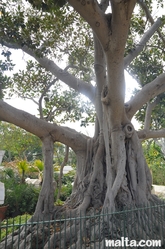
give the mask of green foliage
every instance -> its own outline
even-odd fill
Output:
[[[1,100],[4,96],[8,87],[9,87],[10,83],[10,77],[6,76],[5,73],[5,72],[10,71],[13,69],[14,65],[10,59],[11,52],[8,50],[6,51],[2,51],[1,55],[5,57],[5,60],[0,60],[0,98]]]
[[[16,171],[12,169],[8,168],[6,168],[4,172],[6,174],[1,178],[1,182],[4,182],[5,186],[5,200],[4,205],[8,205],[7,216],[8,217],[14,217],[18,215],[26,213],[33,214],[37,203],[40,190],[40,188],[37,188],[32,185],[27,184],[23,183],[23,185],[20,181],[20,178]]]
[[[144,154],[148,165],[152,173],[153,180],[153,184],[161,185],[165,185],[165,159],[160,147],[154,142],[156,141],[151,140],[150,141],[146,141],[143,145]]]
[[[17,165],[18,167],[19,172],[22,174],[23,172],[27,172],[29,167],[29,165],[27,161],[25,160],[21,161],[19,161]]]
[[[0,148],[6,151],[4,159],[5,161],[9,161],[14,160],[18,158],[21,159],[25,159],[25,158],[29,161],[33,160],[35,158],[42,158],[42,148],[40,139],[33,135],[19,128],[14,125],[5,123],[6,122],[0,122],[0,138],[1,136],[0,143]]]
[[[35,168],[36,167],[41,173],[43,171],[44,167],[44,163],[40,160],[35,160],[33,164]]]
[[[64,202],[59,199],[55,202],[56,207],[57,206],[62,206]]]
[[[90,102],[82,98],[80,102],[80,96],[73,90],[67,87],[62,87],[61,83],[56,79],[52,80],[52,74],[48,72],[42,67],[37,63],[32,62],[34,61],[28,61],[26,71],[20,71],[12,76],[14,77],[10,81],[11,86],[9,94],[9,98],[16,95],[20,97],[24,96],[24,99],[35,99],[36,103],[38,98],[39,110],[40,118],[44,118],[48,121],[54,121],[59,123],[63,123],[67,121],[73,122],[81,120],[81,125],[85,126],[89,123],[94,121],[95,116],[93,107]]]
[[[29,174],[30,178],[34,178],[37,177],[42,183],[43,178],[44,162],[38,159],[31,163],[32,165],[29,169]],[[37,176],[35,176],[34,172],[37,173]]]
[[[151,121],[150,128],[151,129],[156,130],[164,128],[165,124],[164,114],[165,110],[165,93],[161,93],[157,98],[158,103],[152,111]],[[137,113],[135,116],[138,121],[143,125],[144,124],[145,114],[147,106],[148,105],[144,105]],[[155,98],[152,100],[154,101],[157,99]]]
[[[10,217],[14,217],[18,215],[18,214],[22,214],[27,213],[32,214],[35,210],[39,194],[40,189],[38,189],[31,185],[26,184],[22,184],[18,183],[16,179],[11,178],[7,178],[9,179],[4,180],[5,186],[5,205],[9,205],[7,212],[7,216]]]
[[[86,51],[88,51],[87,40],[89,39],[84,40],[84,37],[88,37],[88,35],[85,31],[78,33],[75,27],[77,23],[83,22],[85,26],[85,23],[78,14],[72,10],[74,9],[67,5],[62,8],[53,8],[50,4],[54,5],[54,2],[50,0],[49,6],[51,10],[50,12],[44,12],[35,8],[32,8],[30,4],[26,3],[21,4],[19,1],[14,3],[14,8],[9,7],[9,4],[6,4],[4,0],[0,6],[1,15],[0,32],[1,39],[10,39],[10,41],[19,43],[20,47],[26,45],[36,51],[36,54],[42,56],[46,54],[56,58],[62,58],[62,51],[69,55],[71,50],[72,51],[75,44],[78,49],[78,44],[72,42],[72,36],[73,32],[76,38],[80,35],[83,39],[86,46]],[[37,0],[37,4],[38,3],[42,5],[43,1]],[[65,1],[59,0],[60,4]]]
[[[59,8],[57,7],[62,7],[64,4],[65,6],[66,0],[53,0],[55,1],[49,0],[44,1],[40,0],[27,0],[34,8],[47,12],[51,12],[53,10]]]
[[[156,167],[152,167],[152,174],[153,180],[153,184],[158,185],[165,185],[165,164],[162,165],[158,167],[154,166]]]
[[[54,145],[54,162],[55,170],[56,168],[58,172],[59,170],[60,169],[56,167],[60,167],[60,166],[62,163],[64,159],[65,151],[65,146],[62,144],[58,142],[57,141]],[[67,161],[67,163],[73,167],[75,167],[76,163],[76,158],[75,154],[72,149],[69,149],[68,163]]]
[[[64,201],[71,195],[72,191],[72,187],[71,183],[67,183],[67,185],[62,185],[61,189],[60,198],[61,201]]]
[[[14,162],[14,166],[13,168],[7,167],[5,165],[5,168],[2,175],[1,180],[3,182],[5,181],[9,187],[10,186],[12,189],[13,184],[17,184],[20,183],[21,179],[20,181],[20,175],[18,173],[17,168],[16,164],[17,166],[17,161],[15,164]]]
[[[29,165],[27,161],[25,160],[21,161],[19,161],[17,165],[18,166],[18,170],[21,175],[21,183],[24,183],[25,181],[25,172],[26,174],[29,168]]]
[[[6,219],[1,222],[1,239],[5,238],[8,235],[13,232],[13,231],[18,229],[18,226],[13,227],[14,224],[20,224],[18,225],[24,224],[28,223],[27,222],[31,217],[31,215],[27,214],[23,214],[25,215],[18,216],[14,218],[12,218]]]
[[[1,11],[0,36],[6,40],[6,37],[14,43],[18,43],[22,46],[26,45],[36,51],[36,54],[42,56],[46,55],[49,57],[61,60],[65,57],[69,64],[68,71],[77,76],[81,79],[90,82],[93,80],[93,74],[91,66],[93,63],[93,46],[92,37],[93,35],[88,25],[84,21],[70,6],[66,5],[61,8],[57,8],[57,5],[64,5],[65,1],[53,1],[49,0],[47,1],[33,0],[29,3],[38,8],[32,8],[28,3],[24,5],[19,2],[14,2],[14,8],[10,8],[4,1],[1,6]],[[10,82],[10,97],[14,95],[20,96],[24,98],[37,99],[39,100],[42,108],[42,114],[40,109],[40,117],[44,118],[48,121],[57,121],[56,117],[58,116],[58,122],[62,122],[69,121],[73,122],[82,119],[81,125],[85,126],[90,122],[94,122],[95,115],[92,105],[84,99],[80,99],[76,93],[68,88],[63,88],[61,84],[57,81],[51,85],[52,79],[52,74],[48,72],[36,63],[29,61],[27,65],[27,71],[19,71]],[[52,11],[43,13],[41,9],[43,4],[46,4]],[[52,8],[54,4],[56,7]]]
[[[144,87],[148,83],[152,81],[157,77],[164,72],[165,50],[164,43],[156,31],[147,43],[144,48],[142,52],[135,58],[131,64],[127,69],[130,74],[136,79],[139,84],[140,88]],[[145,32],[151,28],[151,24],[146,18],[145,12],[139,7],[137,7],[137,11],[133,15],[131,21],[130,30],[126,49],[125,54],[133,52],[141,38],[145,33]],[[151,129],[161,129],[165,123],[163,115],[164,111],[164,94],[162,94],[158,97],[160,98],[159,103],[156,107],[152,112]],[[156,22],[157,16],[160,18],[159,10],[156,11],[156,8],[163,8],[164,2],[158,0],[156,4],[155,1],[144,1],[151,13],[154,9],[154,19]],[[143,127],[146,110],[147,105],[144,105],[135,115],[136,120],[138,120]],[[165,31],[164,20],[164,16],[161,17],[162,24],[159,30],[163,36]],[[151,102],[155,100],[156,99],[152,99]],[[134,92],[137,93],[137,91]]]
[[[60,200],[63,201],[64,201],[71,195],[72,191],[72,185],[74,181],[75,175],[75,170],[73,170],[69,172],[68,173],[63,175],[62,178],[62,184],[60,196]],[[58,177],[57,179],[57,186],[58,184]]]
[[[72,185],[74,181],[75,175],[75,170],[73,170],[69,172],[68,173],[63,175],[62,178],[62,184],[60,196],[60,200],[58,200],[55,202],[61,201],[63,202],[71,195],[72,191]],[[60,184],[58,182],[59,173],[55,173],[54,176],[56,183],[57,181],[57,186]],[[58,186],[56,189],[54,199],[55,197],[55,201],[57,198],[58,190]],[[60,205],[59,203],[58,205]]]
[[[15,174],[13,169],[11,168],[6,168],[4,171],[6,177],[9,178],[14,178]]]
[[[152,164],[160,165],[162,161],[163,159],[164,161],[164,157],[161,151],[161,148],[154,142],[156,141],[150,140],[148,141],[147,141],[143,143],[143,147],[145,155],[147,161],[149,166],[152,167]]]
[[[67,173],[68,174],[63,175],[62,180],[62,184],[67,185],[69,185],[74,182],[75,174],[75,170],[73,170]]]
[[[52,58],[57,61],[66,60],[69,65],[68,71],[80,79],[90,82],[94,81],[93,65],[94,61],[93,54],[93,35],[89,26],[69,5],[67,5],[65,0],[55,0],[57,1],[48,0],[44,1],[40,0],[30,0],[23,4],[14,0],[14,8],[11,7],[3,0],[1,4],[1,13],[0,36],[5,40],[9,40],[14,43],[16,42],[22,46],[26,45],[34,50],[41,57],[46,55],[48,58]],[[41,118],[45,118],[48,121],[61,123],[68,121],[74,122],[81,119],[81,125],[86,127],[88,123],[95,121],[95,112],[91,104],[83,100],[81,102],[76,93],[68,88],[65,90],[57,79],[55,83],[51,85],[52,81],[52,74],[48,72],[36,63],[29,60],[26,71],[19,71],[10,82],[11,86],[10,96],[16,94],[25,98],[36,99],[40,101],[42,109]],[[156,32],[145,46],[143,51],[131,64],[127,69],[138,81],[141,86],[143,86],[152,80],[164,71],[164,45]],[[125,51],[125,55],[134,50],[142,36],[149,28],[150,24],[141,8],[137,5],[136,10],[132,16],[127,45]],[[149,0],[144,2],[151,11],[155,8],[159,8],[163,6],[163,1],[157,1],[157,3]],[[163,120],[157,114],[156,109],[152,121],[152,126],[157,129],[159,121]],[[136,114],[136,118],[143,122],[144,119],[145,107]],[[164,31],[163,25],[159,30],[163,33]],[[164,104],[162,100],[160,106]],[[162,122],[159,127],[163,126]],[[164,23],[164,16],[162,20]],[[156,19],[156,15],[153,17]]]

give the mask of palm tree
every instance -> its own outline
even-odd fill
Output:
[[[25,174],[28,170],[29,169],[29,165],[27,161],[25,160],[21,160],[23,161],[19,161],[18,164],[17,163],[19,173],[22,175],[21,178],[21,183],[25,183]]]
[[[42,184],[43,176],[43,174],[44,164],[41,160],[37,159],[39,160],[35,160],[34,163],[34,168],[37,170],[38,174],[39,172],[38,177]]]

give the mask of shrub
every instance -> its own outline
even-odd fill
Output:
[[[153,184],[158,185],[165,185],[165,165],[162,166],[152,167],[152,172]]]
[[[66,184],[68,185],[63,185],[61,189],[61,193],[60,198],[61,201],[65,201],[71,194],[72,190],[72,186],[71,183]]]
[[[70,184],[74,182],[75,174],[75,170],[73,170],[67,173],[68,174],[63,175],[62,180],[62,184],[66,184],[64,185]]]
[[[26,213],[32,214],[35,210],[39,194],[40,189],[38,189],[31,185],[26,184],[22,184],[15,181],[15,179],[7,179],[4,181],[5,185],[5,205],[9,205],[7,213],[7,217],[13,217]]]

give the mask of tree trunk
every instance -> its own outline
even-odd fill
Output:
[[[106,154],[106,144],[102,133],[101,132],[96,140],[92,139],[88,141],[86,153],[76,153],[78,159],[77,172],[72,193],[70,197],[66,202],[64,206],[61,210],[62,213],[65,207],[65,216],[88,215],[96,212],[103,213],[108,209],[108,212],[139,207],[143,205],[154,205],[160,203],[160,200],[151,194],[152,178],[144,157],[140,141],[131,123],[130,123],[122,127],[121,130],[114,131],[110,134],[108,148],[109,146],[109,155]],[[71,222],[68,227],[56,234],[56,246],[62,246],[59,248],[64,248],[71,241],[76,241],[72,248],[80,248],[80,244],[89,244],[82,239],[86,236],[85,231],[86,222],[81,220],[81,228],[78,220],[76,224]],[[110,228],[109,235],[113,226],[113,239],[119,236],[117,229],[117,223],[121,220],[113,220],[111,216],[107,220],[103,222],[95,228],[91,226],[91,230],[88,235],[92,236],[92,232],[96,234],[96,238],[100,241],[106,240],[101,235],[105,229],[108,234],[107,225]],[[157,225],[157,220],[160,213],[156,213],[152,220],[153,224]],[[143,221],[140,221],[140,228],[143,234],[147,235],[147,230],[143,231]],[[49,242],[52,249],[54,245],[54,234]],[[150,217],[146,214],[145,218],[150,225]],[[144,218],[139,216],[139,221]],[[44,248],[49,248],[47,243]],[[73,234],[75,228],[77,232]],[[107,162],[111,162],[108,166]]]
[[[54,173],[53,168],[53,161],[54,147],[54,143],[51,137],[49,136],[42,139],[43,146],[44,164],[43,181],[36,208],[35,212],[33,216],[33,220],[36,219],[46,219],[46,218],[50,219],[54,211],[54,194],[56,186],[53,173]]]
[[[64,160],[61,165],[60,168],[60,172],[58,180],[58,192],[56,200],[60,199],[61,192],[62,182],[63,173],[64,165],[65,167],[68,160],[69,148],[68,146],[65,146],[65,155]]]
[[[119,131],[114,131],[109,139],[110,143],[108,146],[109,152],[107,156],[106,151],[106,145],[104,141],[103,134],[100,134],[98,139],[96,141],[90,140],[90,145],[87,146],[87,151],[86,155],[81,153],[81,156],[77,153],[78,159],[77,172],[71,197],[67,200],[67,204],[72,208],[76,208],[82,211],[86,211],[88,207],[101,208],[101,207],[113,209],[123,208],[127,206],[138,206],[142,204],[148,204],[152,199],[151,190],[152,182],[152,178],[144,157],[140,141],[132,125],[128,124]],[[86,167],[82,167],[82,163]]]

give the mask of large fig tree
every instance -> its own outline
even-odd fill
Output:
[[[42,95],[39,100],[40,118],[15,108],[0,100],[0,120],[12,123],[36,135],[42,140],[44,159],[44,178],[34,217],[41,217],[47,215],[53,215],[56,210],[54,206],[54,192],[56,185],[53,180],[53,144],[58,141],[72,148],[76,154],[77,166],[75,179],[71,196],[66,202],[63,208],[74,214],[86,213],[91,208],[103,211],[107,208],[112,211],[121,208],[158,203],[159,199],[151,194],[152,178],[144,157],[140,139],[156,138],[165,136],[165,131],[161,125],[158,130],[151,130],[151,117],[152,111],[158,103],[163,103],[163,94],[165,90],[165,75],[163,71],[164,50],[165,44],[163,25],[165,19],[153,17],[151,12],[156,8],[163,10],[163,1],[155,1],[117,0],[92,0],[44,1],[40,0],[27,2],[10,0],[6,1],[1,0],[0,41],[2,48],[15,49],[20,49],[38,62],[38,69],[47,70],[47,76],[40,79],[39,83],[35,84],[34,77],[27,79],[31,72],[20,80],[24,85],[24,95],[28,94],[30,83],[35,93],[42,91]],[[59,80],[79,94],[85,95],[95,109],[95,116],[94,137],[89,137],[70,128],[58,125],[55,121],[55,112],[51,112],[51,118],[47,120],[47,115],[43,111],[41,103],[45,96],[48,104],[49,96],[53,97],[50,86],[56,85]],[[125,104],[125,83],[124,70],[131,72],[141,85],[141,90]],[[144,121],[144,128],[137,132],[131,121],[139,109]],[[62,68],[56,64],[62,60],[69,63]],[[68,233],[65,240],[70,240]],[[55,97],[52,103],[56,106]],[[21,78],[17,77],[18,83]]]

